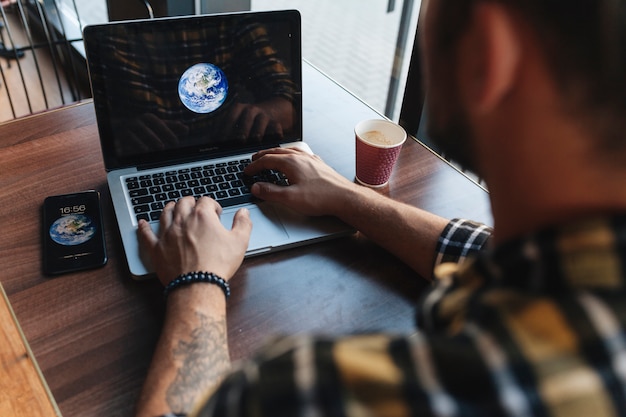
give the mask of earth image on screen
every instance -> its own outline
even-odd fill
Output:
[[[57,219],[51,226],[49,230],[50,236],[54,242],[66,246],[75,246],[89,241],[96,234],[96,226],[90,217],[83,214],[71,214]]]
[[[178,84],[178,94],[183,104],[190,110],[194,112],[203,114],[210,113],[216,110],[223,104],[227,97],[228,91],[228,83],[225,73],[218,67],[209,63],[198,63],[188,68],[181,77]]]

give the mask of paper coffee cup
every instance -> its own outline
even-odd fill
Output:
[[[356,149],[356,178],[358,182],[364,185],[372,187],[380,187],[385,186],[388,182],[397,159],[407,135],[404,129],[395,123],[387,120],[376,119],[362,121],[355,126]]]

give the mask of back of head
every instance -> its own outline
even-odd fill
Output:
[[[626,86],[626,0],[440,0],[439,48],[452,48],[466,27],[473,6],[479,2],[496,2],[504,5],[520,16],[535,32],[549,68],[562,95],[566,110],[590,128],[598,140],[598,148],[608,155],[616,151],[626,153]]]

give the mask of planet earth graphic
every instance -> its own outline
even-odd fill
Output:
[[[96,225],[89,216],[81,214],[71,214],[57,219],[51,226],[49,230],[50,236],[54,242],[66,246],[75,246],[89,241],[96,234]]]
[[[179,96],[183,104],[190,110],[196,113],[210,113],[218,109],[225,102],[228,92],[228,83],[225,73],[218,67],[209,63],[198,63],[188,68],[181,77],[178,84],[178,90]]]

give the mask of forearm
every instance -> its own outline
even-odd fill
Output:
[[[165,414],[169,412],[186,413],[190,412],[198,398],[218,384],[230,367],[230,361],[228,353],[224,295],[218,286],[208,284],[192,284],[173,291],[169,296],[165,321],[160,339],[152,361],[137,409],[137,416],[153,417]]]
[[[449,220],[409,205],[403,204],[381,195],[371,189],[354,184],[349,190],[345,190],[336,210],[335,215],[361,232],[370,239],[396,256],[412,268],[420,275],[431,280],[437,242]]]

